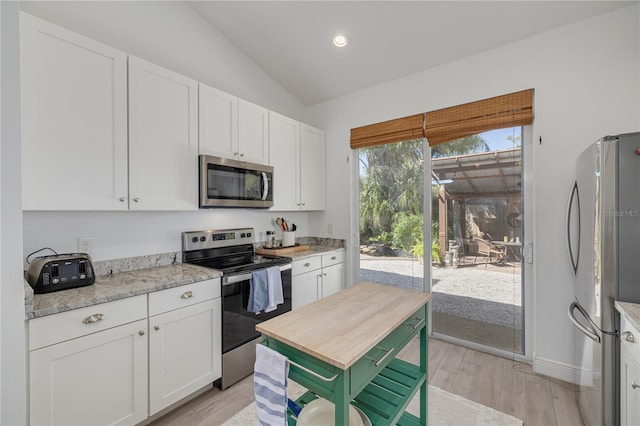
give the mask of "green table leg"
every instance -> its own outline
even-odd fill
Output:
[[[350,402],[349,395],[349,385],[347,380],[344,379],[347,377],[347,371],[342,371],[336,379],[336,384],[334,397],[335,411],[335,425],[349,425],[349,406]]]
[[[428,393],[428,353],[427,326],[425,325],[420,332],[420,370],[425,376],[425,380],[421,386],[420,391],[420,425],[427,426]]]

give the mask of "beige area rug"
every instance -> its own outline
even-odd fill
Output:
[[[429,385],[428,390],[428,425],[434,426],[523,426],[523,421],[519,419],[496,410],[445,391],[439,388]],[[233,417],[223,424],[223,426],[250,426],[257,425],[255,403],[251,403]],[[306,390],[295,382],[290,381],[288,388],[289,397],[295,399],[302,395]],[[418,394],[409,405],[407,411],[415,415],[419,415],[419,399]]]

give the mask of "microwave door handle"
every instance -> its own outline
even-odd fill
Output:
[[[571,303],[568,312],[569,318],[574,325],[583,333],[592,340],[597,343],[601,343],[601,339],[596,330],[597,328],[584,309],[577,301]],[[575,314],[576,308],[580,313],[588,322],[588,328],[583,325],[576,319]]]
[[[571,188],[566,213],[567,239],[567,245],[570,263],[573,274],[575,277],[577,274],[578,266],[579,262],[580,246],[581,222],[580,200],[577,180],[574,179]],[[572,249],[571,222],[571,214],[574,207],[573,203],[575,198],[576,202],[577,214],[578,223],[577,244],[577,250],[574,258],[574,254]]]
[[[268,195],[269,187],[268,177],[266,172],[261,172],[262,177],[262,181],[263,193],[261,199],[262,200],[266,200]]]

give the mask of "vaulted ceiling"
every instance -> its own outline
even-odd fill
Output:
[[[571,1],[187,1],[189,5],[305,105],[312,105],[420,71],[450,62],[629,5],[635,1]],[[350,42],[347,47],[337,48],[332,43],[333,34],[341,32],[347,34]]]

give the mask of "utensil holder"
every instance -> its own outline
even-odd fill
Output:
[[[282,247],[288,247],[295,246],[295,232],[287,231],[283,231],[282,238]]]

